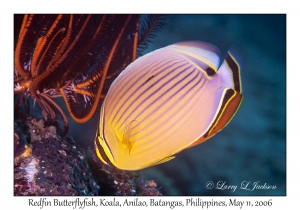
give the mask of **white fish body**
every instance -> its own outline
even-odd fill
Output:
[[[164,162],[172,159],[174,155],[182,150],[205,141],[226,126],[237,110],[242,100],[241,89],[240,71],[238,63],[229,52],[218,71],[219,61],[219,53],[217,48],[207,43],[201,42],[181,42],[154,51],[139,58],[128,66],[116,79],[112,84],[102,105],[100,116],[99,130],[95,142],[96,154],[104,163],[111,164],[121,169],[128,170],[137,170]]]

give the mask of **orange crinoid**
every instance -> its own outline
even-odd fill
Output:
[[[17,116],[21,109],[28,109],[28,99],[32,98],[34,102],[38,104],[42,111],[43,117],[47,120],[56,121],[57,113],[62,116],[64,124],[64,133],[66,134],[68,130],[68,120],[62,109],[52,98],[63,97],[71,117],[77,122],[82,123],[88,121],[94,113],[98,105],[99,100],[104,97],[110,85],[117,75],[145,49],[153,36],[162,26],[166,24],[166,18],[161,15],[150,15],[143,17],[139,15],[53,15],[55,14],[41,15],[37,14],[35,15],[22,15],[23,20],[21,26],[14,31],[19,34],[15,40],[14,67],[14,78],[15,112]],[[21,16],[15,15],[15,20]]]

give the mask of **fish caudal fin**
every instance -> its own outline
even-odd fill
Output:
[[[226,56],[223,62],[218,71],[218,73],[221,77],[222,79],[222,83],[224,87],[228,87],[238,92],[238,93],[242,93],[242,89],[240,71],[240,66],[239,64],[233,55],[229,52],[227,52]]]

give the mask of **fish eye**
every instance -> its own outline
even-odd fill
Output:
[[[207,75],[209,76],[213,76],[216,72],[215,70],[210,67],[209,66],[206,70]]]

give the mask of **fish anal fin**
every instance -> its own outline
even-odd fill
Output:
[[[209,128],[205,133],[205,134],[188,146],[183,149],[185,149],[190,148],[197,145],[202,143],[210,138],[223,129],[230,121],[233,117],[237,111],[242,101],[243,97],[243,95],[238,92],[234,90],[229,88],[225,88],[223,91],[219,106],[220,107],[218,113],[215,115],[213,123],[211,124]]]
[[[204,138],[203,136],[201,137],[196,141],[187,147],[185,149],[195,146],[204,142],[207,138]]]
[[[214,121],[211,126],[205,134],[203,138],[207,139],[211,137],[224,128],[230,121],[233,117],[237,111],[242,101],[243,97],[243,95],[236,91],[232,89],[224,89],[225,93],[220,101],[221,105],[219,111]]]
[[[157,162],[151,164],[145,167],[150,167],[164,163],[175,158],[175,156],[168,156],[164,158]]]

